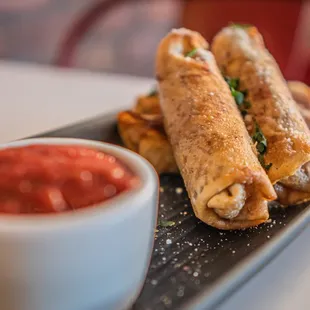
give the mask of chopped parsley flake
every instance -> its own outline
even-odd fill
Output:
[[[272,164],[272,163],[267,164],[266,165],[264,156],[267,151],[267,141],[264,135],[256,121],[255,122],[255,128],[252,137],[253,142],[255,143],[258,154],[258,159],[263,168],[268,171],[271,168]]]
[[[244,29],[249,28],[254,26],[250,24],[249,24],[233,23],[231,23],[230,26],[231,27]]]
[[[248,110],[251,106],[250,102],[245,100],[245,96],[246,97],[248,93],[247,90],[242,90],[244,91],[239,90],[239,86],[240,82],[238,78],[224,77],[224,78],[228,85],[231,91],[232,96],[233,96],[238,107],[243,117],[246,115],[247,115],[247,108]]]
[[[160,219],[158,222],[158,226],[166,227],[170,227],[175,225],[175,222],[174,221],[170,221],[162,220]]]
[[[252,137],[253,142],[256,143],[256,147],[258,152],[263,155],[266,153],[267,149],[267,141],[260,128],[256,121],[255,123],[255,128],[254,133]]]
[[[224,78],[228,85],[241,114],[244,118],[248,114],[247,110],[251,108],[251,103],[245,99],[248,94],[248,90],[239,90],[240,82],[238,78],[224,77]],[[254,132],[252,136],[252,139],[256,147],[258,154],[258,159],[263,168],[268,171],[272,165],[272,163],[266,164],[264,156],[267,151],[267,141],[264,135],[256,121],[255,120],[255,125]]]
[[[262,167],[267,171],[271,168],[272,164],[272,163],[267,164],[265,163],[265,159],[263,155],[259,154],[258,157],[258,159]]]
[[[193,57],[197,52],[197,48],[195,48],[189,52],[184,56],[186,57]]]
[[[231,89],[237,89],[239,86],[239,79],[237,78],[224,77],[225,80],[228,84]]]
[[[231,92],[238,106],[242,104],[244,100],[244,96],[243,93],[234,89],[233,88],[232,92]]]

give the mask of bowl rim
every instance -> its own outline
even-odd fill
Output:
[[[31,233],[35,231],[48,232],[55,229],[64,231],[77,226],[85,225],[86,222],[95,225],[99,222],[103,225],[111,226],[115,223],[123,221],[134,212],[138,212],[147,205],[143,202],[148,200],[154,191],[158,190],[159,179],[155,170],[151,164],[145,159],[139,155],[123,147],[105,142],[96,141],[84,139],[47,137],[45,138],[32,138],[0,144],[0,150],[31,145],[76,145],[85,147],[94,148],[112,155],[116,157],[127,165],[141,180],[141,185],[134,189],[122,193],[106,201],[96,204],[91,207],[82,208],[73,212],[64,212],[48,214],[20,214],[16,215],[8,214],[0,214],[0,233]]]

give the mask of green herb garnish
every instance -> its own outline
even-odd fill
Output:
[[[237,78],[224,77],[225,80],[229,86],[231,90],[233,89],[237,90],[235,89],[238,89],[239,85],[239,79]]]
[[[162,220],[160,219],[158,222],[158,226],[166,227],[170,227],[175,225],[175,222],[174,221],[170,221]]]
[[[239,107],[243,102],[244,100],[244,96],[243,93],[234,89],[231,92],[235,100],[235,101]]]
[[[240,83],[238,78],[224,77],[224,78],[228,85],[231,91],[232,96],[233,96],[238,107],[243,117],[246,115],[247,115],[247,108],[248,110],[251,106],[251,105],[249,101],[245,101],[245,97],[246,97],[248,93],[247,90],[239,90],[239,85]]]
[[[262,166],[266,171],[270,171],[268,170],[272,167],[272,163],[268,163],[270,164],[265,165],[267,164],[262,164]]]
[[[154,90],[151,90],[147,96],[150,97],[154,97],[158,95],[158,93],[157,89],[152,89]]]
[[[231,27],[244,29],[249,28],[254,26],[250,24],[249,24],[233,23],[231,23],[230,26]]]
[[[267,149],[267,141],[259,126],[257,122],[255,120],[255,128],[253,136],[252,134],[252,139],[254,143],[257,143],[256,146],[258,152],[263,155],[264,154],[266,153]]]
[[[238,78],[224,77],[224,78],[228,85],[231,91],[232,96],[233,96],[235,101],[242,116],[245,117],[248,113],[247,109],[251,108],[251,103],[245,100],[248,94],[248,90],[239,90],[239,86],[240,82]],[[254,121],[255,125],[254,134],[253,132],[252,139],[255,144],[258,154],[258,159],[263,168],[268,171],[272,165],[272,163],[266,164],[265,162],[264,155],[267,151],[267,141],[264,135],[256,121]]]
[[[197,52],[198,51],[197,48],[195,48],[189,52],[184,56],[186,57],[193,57]]]
[[[267,171],[271,168],[272,164],[272,163],[267,164],[265,163],[265,159],[263,155],[259,154],[258,157],[258,159],[262,167]]]
[[[258,159],[263,168],[268,171],[272,165],[272,163],[266,164],[265,161],[264,156],[267,151],[267,141],[257,122],[255,120],[255,128],[253,136],[252,134],[252,139],[256,146],[256,147],[258,154]]]

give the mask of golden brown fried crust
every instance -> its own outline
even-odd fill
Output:
[[[298,204],[309,201],[309,193],[296,190],[292,190],[284,185],[280,183],[278,183],[274,185],[276,192],[277,193],[279,202],[285,206],[289,205]]]
[[[164,173],[174,173],[178,172],[178,168],[175,161],[170,143],[168,142],[167,137],[158,131],[159,130],[150,129],[142,136],[140,142],[139,146],[138,153],[149,161],[153,165],[155,169],[159,174]]]
[[[118,113],[118,130],[123,142],[125,146],[141,155],[151,163],[159,174],[171,172],[172,173],[179,172],[175,162],[170,144],[167,139],[166,135],[163,131],[162,120],[162,115],[140,114],[130,111],[126,111]]]
[[[284,178],[294,174],[297,169],[310,160],[310,135],[308,127],[302,117],[282,75],[276,62],[267,50],[264,45],[263,39],[255,27],[247,28],[243,29],[234,27],[227,27],[218,33],[214,39],[212,46],[212,50],[219,66],[223,73],[228,76],[240,79],[240,89],[249,91],[247,99],[251,102],[251,107],[247,112],[252,116],[245,119],[250,134],[253,129],[253,122],[256,120],[267,140],[268,144],[268,149],[265,158],[266,163],[272,163],[272,166],[268,172],[268,176],[273,184]]]
[[[208,45],[198,33],[183,29],[172,32],[162,40],[157,51],[156,72],[159,79],[160,102],[164,118],[165,128],[173,150],[175,158],[182,175],[194,209],[196,216],[209,225],[222,229],[238,229],[256,225],[267,220],[268,216],[267,200],[275,199],[275,194],[269,179],[260,165],[253,151],[253,146],[244,124],[227,86],[218,69],[212,54],[205,50]],[[216,194],[234,183],[245,184],[248,196],[246,203],[241,212],[237,217],[231,220],[227,220],[220,217],[211,209],[207,207],[208,200]],[[200,49],[196,60],[185,56],[188,51],[195,48]],[[186,49],[182,46],[186,41]]]
[[[145,96],[146,95],[138,97],[137,102],[133,110],[135,112],[139,114],[147,114],[156,115],[161,114],[160,106],[159,103],[159,99],[157,95],[153,95],[151,96],[149,95]]]

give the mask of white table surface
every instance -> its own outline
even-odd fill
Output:
[[[104,113],[122,109],[131,105],[136,95],[148,90],[153,84],[153,80],[123,76],[99,74],[75,71],[59,70],[48,68],[17,64],[6,62],[0,62],[0,87],[1,91],[0,132],[0,142],[4,142],[19,138],[62,126],[77,121]],[[218,309],[223,310],[293,310],[310,310],[310,226],[305,231],[268,265],[221,305]]]

